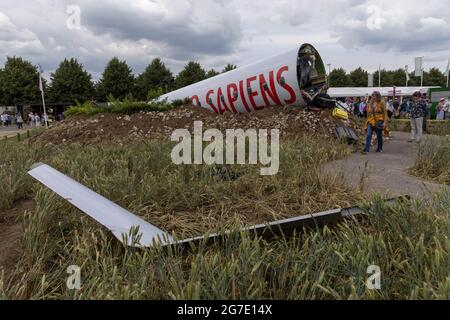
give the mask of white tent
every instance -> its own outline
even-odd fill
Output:
[[[414,92],[419,91],[424,94],[428,92],[429,89],[434,88],[440,88],[438,87],[345,87],[341,88],[329,88],[328,93],[332,98],[355,97],[364,97],[369,96],[375,91],[379,91],[383,97],[391,97],[395,95],[397,97],[412,96]]]

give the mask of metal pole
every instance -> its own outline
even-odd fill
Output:
[[[408,66],[405,67],[406,79],[406,87],[408,87],[408,82],[409,75],[408,71],[409,73]]]
[[[44,94],[44,83],[42,77],[43,70],[40,64],[39,67],[39,74],[40,80],[39,78],[40,84],[40,88],[42,99],[43,104],[44,118],[45,128],[48,129],[48,123],[47,119],[48,119],[46,110]]]
[[[330,87],[330,80],[331,68],[331,64],[327,64],[328,68],[328,87]]]
[[[48,129],[48,121],[45,119],[47,119],[47,115],[45,103],[44,92],[43,90],[41,93],[43,105],[44,112],[44,116],[45,128]]]
[[[381,88],[381,63],[379,66],[379,88]]]
[[[424,73],[423,62],[422,63],[421,70],[421,88],[423,88],[423,83]],[[425,56],[422,56],[422,60],[423,61],[424,57]]]
[[[447,89],[449,87],[449,83],[450,69],[450,59],[449,57],[447,68],[447,81],[446,85]]]
[[[446,87],[449,88],[449,82],[450,70],[448,70],[447,73],[447,82]]]

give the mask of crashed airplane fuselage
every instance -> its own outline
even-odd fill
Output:
[[[191,99],[193,104],[210,110],[216,113],[221,114],[227,111],[234,113],[251,112],[261,110],[268,106],[291,105],[304,105],[319,93],[324,93],[326,86],[326,71],[322,60],[316,49],[311,44],[303,44],[298,48],[277,56],[242,67],[180,89],[161,96],[160,100],[167,99],[168,103],[176,100]]]

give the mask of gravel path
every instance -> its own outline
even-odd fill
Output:
[[[405,195],[409,195],[415,197],[428,197],[434,191],[445,189],[450,194],[450,186],[442,185],[422,180],[418,178],[408,175],[407,170],[413,166],[417,155],[417,150],[418,146],[414,143],[408,143],[409,133],[401,132],[392,132],[392,139],[386,142],[384,148],[384,153],[381,154],[375,153],[376,147],[372,147],[372,152],[368,155],[357,153],[343,160],[335,161],[326,165],[324,170],[343,170],[348,180],[354,187],[361,188],[365,192],[386,194],[390,196]]]

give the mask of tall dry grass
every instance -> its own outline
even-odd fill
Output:
[[[448,214],[443,209],[450,207],[449,197],[438,193],[434,199],[424,202],[411,202],[388,205],[376,198],[369,219],[363,223],[350,221],[334,229],[327,228],[305,232],[294,239],[271,242],[249,238],[245,235],[231,234],[222,245],[207,246],[200,244],[183,253],[178,247],[145,249],[124,248],[102,230],[83,219],[76,226],[67,215],[50,218],[51,213],[56,214],[50,207],[53,196],[42,192],[38,194],[38,212],[30,218],[25,236],[26,254],[17,273],[0,287],[0,298],[64,299],[447,299],[450,286],[449,267]],[[82,290],[68,290],[66,286],[67,275],[66,270],[69,265],[81,266]],[[371,265],[379,265],[381,272],[381,290],[371,290],[366,287],[367,269]]]
[[[348,187],[339,173],[322,172],[321,166],[324,162],[342,157],[350,152],[347,146],[312,138],[282,144],[280,173],[272,177],[262,177],[255,166],[174,166],[170,160],[171,143],[155,141],[133,145],[103,145],[84,147],[73,145],[63,147],[16,144],[11,148],[11,155],[0,154],[0,176],[22,179],[22,187],[13,189],[7,207],[17,198],[33,194],[37,207],[24,218],[25,231],[22,239],[23,257],[9,278],[0,275],[0,299],[323,299],[356,299],[445,298],[450,289],[449,268],[448,216],[449,198],[439,194],[428,202],[413,202],[387,206],[377,198],[367,222],[352,221],[337,228],[308,231],[294,239],[269,242],[233,233],[220,245],[208,246],[201,244],[183,252],[178,247],[145,249],[124,248],[104,229],[46,188],[26,178],[25,172],[31,162],[44,161],[150,222],[181,237],[228,229],[237,230],[240,226],[353,204],[366,201],[361,193]],[[365,285],[367,266],[378,264],[382,271],[382,291],[368,290]],[[68,290],[66,268],[71,265],[81,266],[82,288],[78,291]]]
[[[414,166],[410,171],[413,175],[440,183],[450,185],[450,137],[444,137],[428,136],[419,144],[418,155]]]

